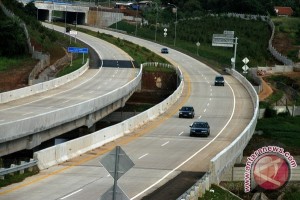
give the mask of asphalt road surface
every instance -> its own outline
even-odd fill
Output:
[[[185,87],[181,98],[166,113],[129,135],[70,161],[43,171],[38,175],[30,178],[22,183],[0,189],[0,199],[29,199],[33,200],[42,199],[76,199],[97,200],[113,185],[113,179],[105,169],[100,165],[99,161],[103,155],[113,149],[116,145],[120,146],[136,165],[119,179],[118,184],[130,199],[141,199],[150,194],[178,175],[185,173],[194,173],[191,179],[196,176],[201,176],[201,173],[208,171],[210,159],[232,142],[247,125],[252,118],[253,106],[249,95],[244,87],[232,77],[227,75],[225,77],[226,82],[224,87],[213,85],[214,79],[217,73],[202,63],[170,48],[169,54],[162,55],[175,65],[179,66],[184,72]],[[195,120],[203,120],[208,121],[211,127],[211,135],[207,138],[189,136],[189,125]],[[113,32],[117,37],[132,41],[160,54],[161,45]],[[178,109],[183,105],[194,105],[196,115],[194,119],[178,118]],[[167,187],[163,187],[159,190],[177,191],[175,187],[171,190]],[[152,199],[161,199],[166,198],[152,196]],[[180,194],[175,198],[170,196],[166,199],[176,199]],[[99,32],[104,31],[99,28]]]

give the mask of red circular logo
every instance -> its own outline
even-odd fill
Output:
[[[253,170],[253,174],[255,182],[262,188],[268,190],[274,190],[278,189],[286,184],[290,177],[290,167],[286,159],[283,158],[278,155],[270,154],[265,154],[260,157],[257,160],[254,166]]]

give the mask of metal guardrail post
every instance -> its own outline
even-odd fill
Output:
[[[32,167],[37,165],[37,160],[35,160],[31,159],[29,162],[25,162],[23,161],[24,163],[21,162],[21,165],[17,165],[11,164],[13,165],[9,168],[4,168],[0,169],[0,177],[1,177],[7,174],[14,174],[12,173],[19,171],[23,171],[24,173],[24,169],[25,169],[29,168],[29,172],[30,171],[30,167],[32,172]]]

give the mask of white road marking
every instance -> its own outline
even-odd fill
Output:
[[[23,116],[28,115],[33,113],[34,112],[30,112],[22,114]]]
[[[87,93],[89,93],[90,94],[95,92],[93,91],[91,91]],[[99,90],[99,87],[98,88]]]
[[[211,101],[211,98],[209,98],[209,101]]]
[[[199,116],[198,119],[201,119],[202,116]]]
[[[206,112],[206,109],[204,109],[204,112]]]
[[[168,141],[163,144],[160,146],[164,146],[170,142]]]
[[[54,107],[55,106],[48,106],[50,107],[46,107],[46,109],[50,109]]]
[[[61,198],[60,199],[62,200],[67,198],[83,190],[84,189],[80,189],[72,193]]]
[[[67,100],[61,103],[66,103],[70,101],[71,100]]]
[[[4,122],[6,120],[0,120],[0,122]]]
[[[217,139],[217,138],[224,130],[228,125],[231,120],[232,120],[235,109],[235,105],[236,99],[235,95],[231,86],[228,84],[232,92],[233,96],[233,107],[230,118],[228,120],[224,126],[214,138],[210,141],[203,147],[201,148],[196,152],[180,164],[176,167],[167,173],[161,178],[147,188],[140,192],[130,199],[131,200],[135,199],[144,193],[148,191],[165,179],[171,174],[177,170],[182,166],[192,159],[204,149],[207,147]]]
[[[140,159],[148,155],[148,153],[147,153],[142,156],[137,159]]]
[[[208,106],[211,104],[207,103],[207,107]]]
[[[183,134],[185,132],[182,131],[179,135],[179,136]]]

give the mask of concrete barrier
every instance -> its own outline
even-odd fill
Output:
[[[10,91],[6,92],[0,93],[0,103],[4,103],[35,94],[47,91],[48,90],[55,88],[71,81],[79,77],[80,76],[88,69],[89,65],[89,61],[87,61],[81,68],[71,73],[61,77],[48,81],[30,86]]]
[[[254,88],[248,80],[243,76],[236,71],[232,69],[227,69],[228,74],[229,73],[241,82],[241,83],[247,90],[252,100],[254,109],[253,112],[253,116],[249,124],[237,138],[227,147],[222,151],[215,156],[211,161],[210,166],[210,174],[212,183],[219,184],[221,176],[224,174],[227,169],[232,167],[238,158],[242,156],[244,148],[245,148],[252,136],[255,130],[256,125],[259,114],[259,100],[256,92]]]
[[[0,143],[6,142],[34,134],[34,133],[39,132],[53,128],[58,126],[81,118],[86,116],[111,104],[127,96],[137,89],[140,83],[142,76],[141,68],[137,76],[132,80],[123,86],[108,93],[104,95],[90,99],[84,102],[64,108],[62,108],[35,116],[29,118],[25,118],[21,120],[0,124]]]
[[[162,102],[147,110],[135,116],[124,121],[109,127],[100,130],[89,135],[72,140],[34,153],[34,157],[38,162],[38,166],[40,170],[48,168],[52,166],[66,161],[79,155],[91,150],[99,147],[105,144],[123,136],[131,132],[157,117],[168,109],[181,96],[183,89],[184,83],[182,80],[179,86],[174,93]],[[182,74],[180,70],[178,70],[180,76]],[[83,105],[84,109],[87,108]]]
[[[197,199],[203,195],[209,188],[213,184],[219,184],[222,176],[224,176],[226,171],[230,170],[233,166],[236,161],[242,154],[244,149],[248,143],[252,136],[255,130],[256,125],[259,114],[259,100],[255,89],[249,81],[243,76],[236,71],[232,69],[225,70],[234,77],[241,82],[241,83],[247,90],[251,97],[254,107],[253,113],[254,113],[253,117],[248,125],[238,137],[227,147],[222,151],[215,156],[210,162],[209,172],[188,190],[176,200],[184,200]]]

